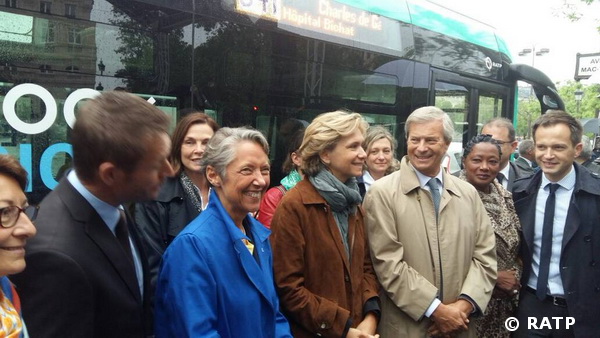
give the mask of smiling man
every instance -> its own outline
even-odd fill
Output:
[[[400,170],[382,178],[373,184],[365,197],[366,225],[374,268],[385,292],[381,299],[381,319],[378,332],[384,337],[421,337],[433,335],[449,335],[461,337],[476,337],[475,325],[469,325],[469,317],[484,311],[491,296],[496,278],[496,258],[494,233],[483,205],[474,187],[442,170],[441,163],[454,134],[453,123],[447,114],[435,107],[424,107],[416,110],[407,118],[405,129],[409,153],[401,161]]]
[[[600,258],[600,230],[597,223],[600,218],[600,179],[574,161],[582,149],[582,127],[578,121],[564,111],[549,111],[535,122],[532,128],[535,145],[535,158],[541,170],[529,178],[515,182],[513,198],[523,231],[521,254],[523,262],[523,273],[521,282],[525,289],[521,294],[517,317],[521,323],[527,323],[530,317],[536,317],[538,323],[549,317],[575,317],[575,323],[571,328],[542,326],[538,329],[529,330],[527,325],[520,325],[517,337],[588,337],[597,336],[600,326],[596,309],[600,301],[600,273],[597,265]]]
[[[483,127],[480,134],[489,134],[500,143],[502,155],[500,161],[500,170],[497,176],[498,182],[503,185],[503,187],[509,191],[512,191],[515,180],[529,176],[532,173],[524,171],[513,162],[510,161],[511,155],[515,152],[518,145],[515,134],[515,130],[512,122],[506,118],[498,117],[488,121]]]
[[[165,178],[174,174],[167,159],[171,144],[168,135],[169,118],[166,114],[151,104],[133,94],[112,91],[104,93],[82,105],[71,134],[74,168],[41,203],[37,221],[38,235],[27,243],[27,269],[13,278],[21,296],[26,323],[32,337],[119,337],[128,338],[152,336],[152,319],[150,305],[150,291],[145,246],[141,240],[137,226],[123,208],[123,203],[155,199]]]

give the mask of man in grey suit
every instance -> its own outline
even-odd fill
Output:
[[[481,131],[481,134],[489,134],[500,143],[502,155],[500,161],[500,170],[497,176],[498,181],[509,191],[512,191],[513,184],[516,179],[529,176],[523,173],[514,163],[510,162],[510,157],[515,151],[518,144],[515,135],[515,130],[511,121],[505,118],[493,118],[484,125]]]
[[[589,139],[586,135],[582,135],[582,149],[580,154],[576,159],[575,157],[575,161],[596,175],[600,175],[600,166],[591,159],[592,151],[592,147],[591,143]]]
[[[534,144],[533,140],[527,139],[519,142],[519,156],[514,162],[517,168],[526,176],[530,176],[536,172],[538,167],[535,161],[534,148]]]
[[[155,198],[165,177],[174,173],[167,159],[170,149],[168,133],[169,119],[163,112],[141,98],[125,92],[106,92],[85,104],[80,110],[71,135],[74,168],[41,203],[37,222],[38,236],[27,242],[27,270],[13,278],[21,296],[24,318],[32,337],[144,337],[152,335],[152,316],[149,301],[150,291],[145,251],[133,219],[127,215],[123,207],[124,203]]]

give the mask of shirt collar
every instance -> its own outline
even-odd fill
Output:
[[[504,168],[499,171],[499,173],[502,173],[507,181],[509,177],[510,167],[510,162],[508,162],[508,163]]]
[[[424,188],[426,186],[430,179],[435,178],[439,179],[438,180],[443,188],[443,175],[442,171],[443,171],[441,167],[437,175],[433,177],[428,176],[422,173],[415,168],[413,167],[414,170],[418,178],[420,185],[421,188]]]
[[[363,182],[367,185],[372,185],[374,182],[375,181],[371,175],[368,171],[369,170],[365,170],[363,174]]]
[[[557,183],[562,187],[567,190],[569,190],[573,189],[575,184],[576,178],[576,173],[573,166],[572,165],[569,172],[567,175],[557,182],[553,182],[548,179],[545,174],[542,174],[541,188],[545,188],[548,184],[553,183]]]
[[[70,183],[90,204],[96,211],[100,216],[104,222],[110,229],[113,233],[117,223],[120,217],[119,209],[101,200],[95,196],[85,187],[76,174],[75,170],[73,170],[68,174],[67,178]]]

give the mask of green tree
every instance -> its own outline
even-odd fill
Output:
[[[568,112],[578,119],[587,118],[594,118],[598,117],[598,113],[600,110],[600,101],[597,96],[600,94],[600,84],[586,85],[579,82],[569,81],[567,83],[559,87],[558,91],[565,104],[566,111]],[[583,93],[582,99],[579,105],[575,99],[575,91],[581,90]]]
[[[563,15],[572,21],[577,21],[582,18],[584,14],[582,9],[578,6],[572,3],[565,1],[565,2],[562,7],[562,11]],[[590,5],[596,2],[600,2],[600,0],[581,0],[579,1],[589,6]],[[600,33],[600,26],[597,27],[598,33]]]
[[[522,137],[526,139],[531,137],[531,127],[534,121],[540,116],[541,112],[540,105],[536,98],[532,96],[528,99],[519,101],[518,112],[517,129],[516,131],[517,135]]]

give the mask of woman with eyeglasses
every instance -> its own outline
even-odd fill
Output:
[[[29,206],[24,191],[27,184],[27,173],[17,160],[7,155],[0,155],[0,283],[1,287],[0,294],[0,337],[28,337],[26,328],[20,313],[20,302],[14,287],[6,276],[22,272],[25,268],[25,250],[26,240],[36,234],[36,230],[32,222],[37,214],[37,208]]]

